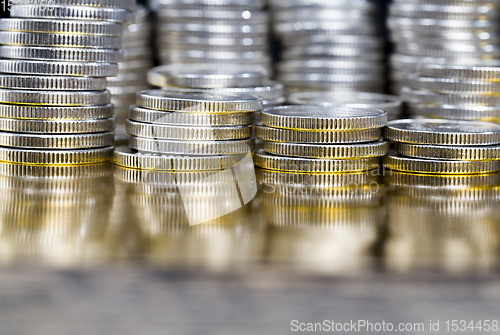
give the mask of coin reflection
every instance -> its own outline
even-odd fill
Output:
[[[330,274],[352,274],[366,270],[374,266],[372,249],[377,241],[379,229],[383,220],[384,213],[381,201],[383,191],[376,170],[362,173],[307,175],[284,173],[258,169],[259,193],[258,197],[261,215],[268,226],[267,261],[277,265],[289,266],[307,272]]]
[[[124,189],[124,202],[129,209],[130,214],[128,218],[137,228],[140,240],[142,256],[146,261],[161,267],[203,269],[213,271],[235,270],[258,260],[262,251],[262,231],[255,219],[252,208],[253,204],[244,205],[237,187],[244,187],[240,181],[236,183],[231,169],[217,172],[185,172],[181,173],[152,171],[143,171],[116,167],[115,172],[116,180]]]
[[[500,235],[499,207],[500,203],[500,174],[475,175],[471,176],[420,175],[396,172],[386,178],[386,182],[390,190],[388,198],[388,238],[384,251],[388,269],[397,272],[428,271],[441,271],[453,273],[468,273],[489,272],[497,268],[498,260],[498,243]]]
[[[71,166],[61,167],[39,166],[26,166],[0,163],[0,194],[1,200],[0,229],[0,260],[4,263],[12,263],[18,261],[32,261],[46,265],[65,267],[101,262],[109,257],[111,253],[105,241],[110,208],[114,192],[112,166],[108,164],[89,166]]]

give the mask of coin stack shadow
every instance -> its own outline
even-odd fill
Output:
[[[384,131],[384,137],[392,142],[395,150],[384,157],[384,168],[388,171],[398,171],[416,174],[445,175],[471,175],[493,173],[500,171],[500,125],[486,122],[431,119],[407,119],[390,121]]]
[[[391,95],[365,92],[337,92],[320,91],[316,92],[299,92],[290,94],[287,98],[287,103],[295,105],[304,105],[330,107],[342,107],[366,109],[379,109],[386,112],[388,120],[393,120],[397,119],[401,116],[403,109],[403,101],[400,97]]]
[[[134,23],[130,24],[124,28],[122,39],[123,42],[122,47],[124,55],[123,61],[118,64],[119,69],[118,75],[107,79],[107,86],[111,94],[111,101],[114,106],[117,129],[117,138],[124,129],[123,128],[129,113],[129,107],[135,103],[136,93],[149,88],[147,81],[147,72],[153,65],[153,60],[150,39],[152,32],[152,27],[148,20],[148,9],[140,5],[138,5],[134,13],[135,18]]]
[[[418,64],[425,62],[445,64],[455,63],[468,65],[486,63],[493,63],[495,67],[499,65],[500,51],[500,38],[498,21],[500,17],[500,2],[496,0],[461,1],[449,0],[394,0],[389,7],[389,16],[387,22],[390,33],[390,38],[395,47],[394,52],[390,57],[390,72],[391,92],[398,95],[402,87],[407,86],[408,75],[415,74]]]
[[[192,0],[188,1],[174,0],[158,0],[156,44],[161,64],[186,63],[212,63],[227,64],[231,63],[244,64],[258,64],[270,67],[269,45],[268,34],[269,21],[268,14],[264,9],[265,2],[261,0]]]
[[[267,109],[261,112],[261,124],[256,126],[256,136],[263,141],[263,148],[255,153],[255,164],[260,168],[277,171],[308,174],[360,172],[375,170],[379,165],[379,158],[388,152],[388,142],[381,140],[382,130],[387,121],[387,115],[384,111],[375,109],[364,109],[334,108],[314,106],[282,106]]]
[[[0,160],[14,163],[43,164],[87,164],[108,161],[112,158],[113,132],[114,128],[113,107],[110,103],[110,93],[106,89],[106,77],[116,75],[118,70],[117,63],[122,59],[121,45],[122,23],[130,22],[134,17],[131,11],[135,6],[135,0],[116,1],[56,0],[50,5],[25,5],[19,0],[11,8],[12,19],[0,19],[0,74],[1,87],[0,92],[0,143],[2,155]]]
[[[377,1],[361,0],[343,0],[339,1],[323,0],[270,0],[273,19],[273,28],[274,34],[282,44],[281,60],[277,66],[277,80],[284,84],[287,94],[302,91],[347,91],[384,92],[386,80],[385,57],[385,41],[383,37],[379,20],[380,5]]]
[[[402,88],[401,94],[406,103],[408,115],[413,118],[431,118],[482,121],[500,123],[500,84],[498,80],[500,73],[500,67],[492,67],[468,65],[438,64],[425,63],[417,66],[417,74],[409,75],[406,81],[407,86]]]

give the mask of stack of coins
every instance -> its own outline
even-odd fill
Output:
[[[270,66],[268,31],[268,13],[263,10],[264,0],[158,0],[159,7],[157,13],[157,40],[158,58],[162,64],[193,63],[219,63],[258,64]]]
[[[253,151],[254,143],[252,136],[253,113],[261,109],[261,99],[253,96],[233,96],[202,93],[180,93],[157,90],[150,90],[137,93],[137,106],[131,108],[130,117],[126,124],[126,130],[130,136],[130,147],[136,152],[131,152],[119,147],[115,152],[115,163],[123,167],[145,169],[174,170],[195,169],[204,170],[211,169],[216,170],[238,163],[246,155]]]
[[[402,113],[403,105],[403,100],[397,96],[383,94],[363,92],[331,92],[322,91],[318,92],[302,92],[294,93],[288,96],[287,101],[288,103],[298,105],[306,105],[330,107],[343,107],[367,109],[380,109],[386,112],[388,120],[398,119]]]
[[[377,1],[363,0],[343,0],[339,1],[321,0],[271,0],[270,4],[273,12],[273,30],[283,46],[280,62],[277,67],[277,79],[284,84],[288,93],[300,91],[352,91],[383,92],[385,88],[385,43],[378,20],[380,5]]]
[[[368,171],[377,168],[379,164],[379,157],[384,156],[388,150],[388,143],[381,139],[382,129],[387,123],[387,115],[385,111],[374,109],[361,109],[337,108],[310,106],[283,106],[266,109],[261,114],[261,124],[256,126],[256,134],[258,138],[263,140],[263,149],[257,151],[255,155],[255,163],[258,167],[269,170],[298,173],[336,173]]]
[[[261,98],[263,107],[270,107],[279,105],[285,102],[283,84],[269,79],[269,72],[265,67],[258,65],[244,65],[226,64],[222,66],[219,64],[202,63],[198,64],[184,64],[166,65],[153,68],[148,73],[148,84],[159,87],[167,91],[187,92],[194,91],[206,93],[235,95],[246,94],[257,96]]]
[[[395,46],[395,52],[391,57],[391,84],[392,90],[396,95],[406,84],[407,75],[414,73],[418,64],[424,61],[437,63],[448,63],[453,60],[465,64],[470,64],[470,62],[487,61],[500,58],[500,26],[498,22],[500,15],[500,2],[496,0],[461,1],[453,0],[396,0],[390,5],[388,23],[391,39]]]
[[[389,122],[384,132],[384,137],[393,142],[395,151],[384,158],[384,165],[386,169],[411,173],[432,174],[477,174],[492,173],[500,171],[500,125],[486,122],[449,120],[418,119],[410,120],[397,120]]]
[[[135,103],[136,93],[149,88],[147,84],[147,71],[153,66],[152,57],[152,51],[150,45],[150,38],[152,31],[151,25],[148,21],[148,10],[142,6],[138,6],[134,12],[135,22],[124,28],[123,38],[123,49],[124,57],[123,61],[118,64],[119,69],[117,77],[108,78],[108,88],[111,93],[111,101],[115,108],[115,114],[117,125],[124,125],[129,113],[129,107]]]
[[[0,73],[0,141],[2,161],[29,164],[84,164],[100,162],[111,159],[114,127],[113,107],[110,103],[110,93],[106,89],[106,77],[116,75],[122,55],[120,50],[122,29],[120,24],[133,19],[132,11],[127,10],[136,6],[133,0],[116,1],[108,0],[58,0],[49,5],[26,5],[20,0],[10,7],[13,18],[0,20]]]
[[[407,111],[410,117],[417,118],[434,118],[482,121],[500,123],[500,84],[497,79],[500,74],[500,67],[491,67],[467,65],[439,64],[424,64],[417,66],[417,74],[408,76],[405,87],[401,91],[403,97],[407,103]]]

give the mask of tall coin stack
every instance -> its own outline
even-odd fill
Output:
[[[255,153],[255,163],[258,167],[268,170],[296,173],[313,174],[371,171],[379,166],[379,157],[384,156],[388,150],[388,143],[381,139],[382,129],[387,124],[387,115],[385,111],[374,109],[361,109],[335,108],[315,106],[283,106],[266,109],[261,114],[261,125],[256,125],[256,136],[264,141],[263,148]]]
[[[410,117],[419,118],[433,118],[484,121],[500,123],[500,84],[498,80],[500,73],[500,67],[492,67],[448,64],[444,65],[423,63],[417,66],[417,74],[408,76],[405,87],[401,91],[402,96],[406,102],[407,110]]]
[[[85,164],[105,161],[111,159],[114,127],[113,107],[110,103],[110,93],[106,89],[106,77],[116,75],[118,70],[117,63],[122,59],[121,46],[122,23],[131,21],[133,17],[131,10],[136,6],[134,0],[57,0],[49,5],[26,5],[20,0],[10,7],[12,18],[0,20],[0,77],[0,131],[1,161],[40,165],[47,164]]]
[[[378,20],[380,4],[376,1],[364,0],[270,0],[273,17],[273,28],[274,34],[282,44],[281,60],[277,66],[277,80],[285,85],[287,93],[306,91],[350,91],[383,92],[385,88],[385,43]]]
[[[500,17],[500,2],[495,0],[458,1],[454,0],[394,0],[389,8],[388,26],[390,31],[390,37],[395,46],[395,52],[390,59],[392,91],[396,94],[405,86],[408,75],[415,73],[417,65],[422,62],[443,63],[447,64],[454,62],[465,64],[484,62],[500,58],[500,25],[498,21]]]
[[[129,107],[135,103],[136,93],[149,88],[147,84],[147,71],[153,66],[152,55],[152,51],[150,45],[150,37],[152,33],[152,29],[151,25],[148,21],[148,11],[145,7],[138,5],[134,13],[134,23],[130,24],[124,28],[123,38],[123,49],[124,57],[123,61],[118,64],[119,69],[117,77],[107,78],[108,88],[111,93],[111,102],[114,104],[116,121],[119,126],[124,125],[129,113]]]
[[[158,6],[157,16],[158,22],[156,46],[158,50],[158,58],[162,64],[193,63],[213,63],[226,64],[230,63],[245,64],[258,64],[270,67],[268,32],[269,19],[267,13],[264,9],[264,0],[157,0]]]
[[[347,107],[351,108],[372,109],[370,108],[380,109],[386,112],[388,120],[398,119],[402,113],[403,107],[403,101],[400,97],[391,95],[375,93],[361,92],[331,92],[321,91],[319,92],[300,92],[294,93],[288,96],[287,101],[288,103],[298,105],[306,105],[332,107]]]
[[[500,171],[500,125],[486,122],[450,120],[419,119],[410,120],[397,120],[389,122],[384,132],[384,137],[393,142],[395,151],[384,158],[384,167],[389,170],[420,174],[455,175],[467,175],[492,173]]]
[[[243,156],[253,151],[254,141],[252,137],[252,129],[253,113],[261,109],[261,102],[260,98],[245,95],[233,96],[204,93],[179,93],[157,90],[150,90],[137,93],[137,106],[130,109],[130,118],[126,124],[126,130],[130,136],[130,147],[133,151],[123,147],[118,148],[115,152],[115,161],[117,165],[129,168],[182,171],[187,170],[216,170],[236,164]]]

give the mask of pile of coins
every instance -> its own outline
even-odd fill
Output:
[[[263,141],[263,149],[258,150],[255,154],[255,163],[258,167],[268,170],[297,173],[309,173],[313,174],[369,171],[379,166],[379,157],[384,156],[388,150],[388,143],[381,139],[382,129],[387,124],[387,115],[385,111],[374,109],[363,109],[335,108],[315,106],[283,106],[266,109],[261,114],[261,124],[256,126],[256,136]]]
[[[126,130],[130,137],[130,146],[135,152],[131,152],[128,148],[118,148],[115,152],[115,161],[117,165],[131,168],[181,171],[186,169],[195,171],[216,170],[237,164],[246,155],[253,151],[254,143],[252,136],[253,113],[262,109],[260,98],[245,95],[233,96],[204,93],[192,93],[172,92],[157,90],[150,90],[137,93],[137,106],[131,108],[130,117],[126,124]]]
[[[193,0],[186,1],[178,0],[157,0],[157,33],[156,42],[159,60],[163,64],[190,63],[212,63],[227,64],[231,63],[244,64],[258,64],[270,67],[268,32],[269,17],[264,9],[264,0]]]
[[[407,104],[407,111],[410,117],[419,118],[433,118],[482,121],[500,123],[500,84],[497,79],[500,74],[500,67],[453,65],[428,64],[424,63],[417,67],[417,74],[411,75],[406,79],[407,86],[402,89],[402,95]]]
[[[122,24],[130,21],[134,18],[131,10],[136,6],[133,0],[112,1],[108,0],[59,0],[50,5],[24,5],[22,1],[15,1],[11,8],[12,18],[0,20],[0,85],[0,160],[13,163],[34,164],[85,164],[105,161],[111,159],[114,127],[113,107],[110,103],[110,93],[106,89],[106,77],[115,76],[118,71],[118,62],[122,59],[121,46]]]
[[[389,7],[388,25],[390,32],[390,37],[395,46],[395,52],[391,57],[390,63],[391,69],[391,82],[392,90],[396,95],[401,88],[405,86],[408,75],[415,73],[416,66],[425,61],[435,63],[447,64],[451,61],[466,64],[479,61],[487,61],[500,58],[500,37],[499,32],[500,2],[495,0],[460,1],[452,0],[394,0]]]
[[[324,0],[270,0],[273,17],[273,30],[282,45],[281,60],[277,66],[277,80],[284,84],[288,93],[304,91],[350,91],[383,92],[385,88],[385,43],[378,20],[380,5],[377,1],[363,0],[342,0],[338,1]]]
[[[107,78],[108,88],[111,93],[111,101],[115,108],[115,116],[118,127],[124,124],[129,112],[129,107],[135,103],[136,93],[149,88],[146,77],[147,71],[153,66],[152,57],[152,51],[150,45],[150,37],[152,33],[152,29],[151,25],[148,21],[148,10],[142,6],[137,6],[134,15],[135,19],[133,23],[125,27],[122,39],[124,56],[123,61],[118,64],[119,69],[117,77]]]
[[[360,92],[334,92],[320,91],[318,92],[301,92],[293,93],[287,97],[287,102],[296,105],[305,105],[331,107],[342,107],[368,109],[379,109],[385,111],[387,114],[387,120],[393,120],[398,119],[402,113],[403,107],[403,100],[397,96],[376,93]]]
[[[384,165],[386,169],[410,173],[433,174],[451,174],[456,175],[493,173],[500,171],[500,125],[486,122],[449,120],[418,119],[410,120],[397,120],[389,122],[384,132],[384,137],[393,142],[395,151],[384,158]]]

